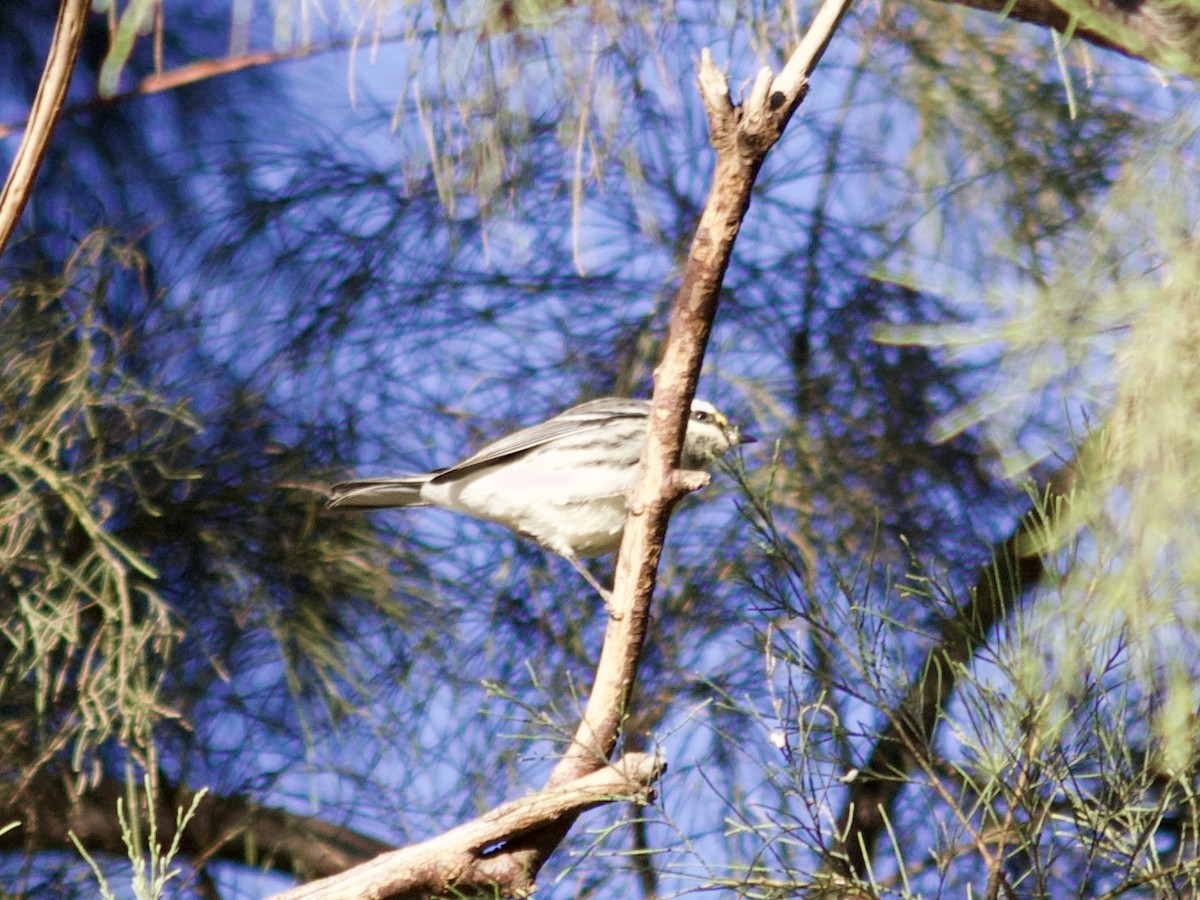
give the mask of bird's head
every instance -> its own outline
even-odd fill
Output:
[[[735,446],[756,441],[754,437],[742,434],[737,426],[731,423],[727,417],[707,401],[696,399],[691,406],[682,455],[681,464],[684,469],[701,469],[710,461],[723,455]]]

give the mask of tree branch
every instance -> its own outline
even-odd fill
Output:
[[[336,873],[388,850],[391,845],[322,820],[258,805],[241,796],[222,796],[209,793],[201,799],[181,838],[181,852],[198,868],[211,859],[261,866],[312,878]],[[118,800],[128,800],[125,782],[109,778],[82,792],[73,790],[69,773],[44,768],[24,786],[19,798],[0,804],[0,823],[19,822],[20,826],[0,834],[0,851],[70,850],[69,833],[73,833],[86,849],[125,857],[126,852],[116,814]],[[162,843],[169,846],[176,833],[176,810],[192,801],[189,793],[167,790],[155,798],[156,827]],[[148,822],[144,792],[138,789],[137,813]]]
[[[669,514],[682,495],[703,485],[681,478],[677,469],[689,411],[718,302],[720,286],[742,221],[749,206],[753,184],[766,153],[776,143],[807,90],[807,82],[850,0],[826,0],[812,27],[777,80],[764,68],[744,106],[733,107],[725,77],[716,67],[707,48],[702,54],[698,78],[710,124],[710,138],[718,154],[713,182],[692,243],[672,310],[663,358],[656,370],[653,403],[639,479],[631,501],[631,515],[618,557],[613,600],[616,615],[610,620],[593,690],[573,744],[551,778],[552,783],[604,760],[615,746],[629,693],[632,689]]]
[[[270,50],[250,51],[233,55],[201,59],[162,71],[157,71],[143,77],[131,88],[111,94],[97,94],[89,99],[64,106],[61,115],[68,116],[113,105],[136,98],[172,90],[209,79],[282,62],[297,61],[325,53],[355,49],[358,43],[356,38],[329,40],[320,44],[308,44],[288,50]],[[0,124],[1,139],[29,124],[27,120]],[[374,43],[381,44],[402,41],[404,37],[389,36],[380,38]]]
[[[442,890],[453,894],[464,890],[463,885],[507,884],[487,861],[495,856],[491,850],[529,832],[603,804],[621,800],[644,804],[652,800],[652,786],[666,768],[661,760],[650,754],[628,754],[618,764],[604,767],[575,780],[505,804],[476,819],[428,841],[383,854],[345,874],[301,886],[276,896],[275,900],[355,900],[359,898],[395,898],[424,897]],[[484,889],[492,897],[495,890]]]
[[[733,106],[724,74],[716,67],[708,50],[703,50],[697,78],[710,124],[710,140],[718,154],[712,182],[672,308],[663,357],[655,372],[655,390],[640,475],[630,503],[631,514],[618,556],[610,617],[591,695],[572,744],[549,778],[549,786],[564,782],[602,765],[616,745],[627,710],[646,633],[653,590],[670,512],[680,498],[700,485],[684,483],[677,469],[691,400],[694,395],[723,280],[758,171],[806,93],[808,80],[851,0],[826,0],[809,30],[778,79],[761,69],[755,87],[742,106]],[[532,837],[528,854],[519,860],[521,869],[533,877],[573,824],[566,820]]]
[[[808,80],[851,0],[825,0],[814,23],[778,78],[763,68],[743,105],[733,105],[725,76],[714,64],[709,50],[703,50],[698,76],[717,159],[711,187],[672,308],[663,358],[656,370],[653,403],[639,477],[630,502],[631,513],[617,560],[612,609],[592,691],[572,743],[546,782],[549,793],[588,778],[606,763],[620,736],[647,629],[656,574],[671,509],[687,492],[702,485],[677,471],[686,423],[719,297],[719,291],[758,171],[807,91]],[[558,817],[511,842],[500,852],[466,866],[464,853],[479,853],[462,844],[461,851],[445,849],[451,833],[388,856],[389,879],[402,877],[401,867],[409,867],[412,878],[403,882],[412,897],[435,891],[460,892],[479,890],[490,896],[523,896],[534,890],[537,873],[571,828],[579,811],[565,807]],[[374,862],[330,881],[327,894],[289,893],[288,900],[300,897],[380,896],[384,894],[340,893],[340,884],[375,887],[374,874],[361,883],[359,871],[375,871]]]
[[[1194,78],[1200,77],[1200,7],[1167,0],[1021,0],[941,0],[946,3],[977,9],[1046,28]]]
[[[62,0],[54,34],[44,70],[31,108],[26,129],[0,196],[0,256],[4,252],[30,196],[37,173],[60,115],[84,32],[89,0]]]

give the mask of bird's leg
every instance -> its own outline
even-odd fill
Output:
[[[616,611],[612,603],[613,597],[611,591],[605,589],[580,560],[574,554],[563,554],[564,557],[589,584],[598,592],[604,601],[607,611],[612,618],[620,619],[621,615]]]

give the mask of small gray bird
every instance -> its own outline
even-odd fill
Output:
[[[475,454],[447,468],[427,473],[343,482],[331,487],[328,508],[376,508],[434,506],[503,524],[567,559],[607,601],[609,594],[578,560],[618,550],[629,513],[628,502],[636,480],[651,404],[643,399],[604,398],[577,405],[539,424],[515,432],[484,446]],[[682,470],[701,469],[739,444],[753,442],[707,401],[693,401],[680,461]]]

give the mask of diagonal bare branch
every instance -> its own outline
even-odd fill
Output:
[[[776,144],[807,91],[807,75],[814,69],[851,0],[825,0],[815,22],[787,64],[787,78],[774,78],[768,69],[760,72],[756,86],[740,107],[732,104],[726,79],[706,49],[702,55],[698,75],[717,159],[710,191],[693,239],[672,310],[662,359],[656,370],[653,404],[640,474],[630,502],[631,513],[617,561],[610,617],[591,694],[572,742],[547,781],[548,793],[583,779],[604,767],[620,737],[646,636],[656,575],[670,512],[681,498],[707,481],[678,469],[687,418],[717,306],[721,284],[743,219],[749,207],[753,185],[767,153]],[[534,890],[537,873],[571,828],[579,811],[566,810],[555,820],[523,836],[512,837],[504,847],[467,869],[454,868],[445,854],[425,857],[412,883],[414,897],[423,883],[428,891],[483,891],[489,895],[524,896]],[[330,891],[335,883],[353,884],[373,862],[330,880]],[[351,896],[343,893],[308,894],[294,892],[285,896]],[[447,836],[426,843],[438,847]]]

